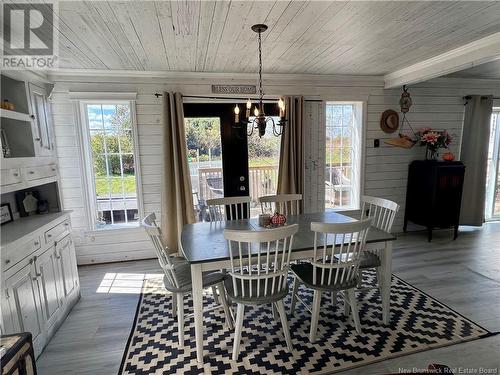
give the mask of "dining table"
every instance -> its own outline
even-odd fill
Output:
[[[189,263],[191,269],[196,349],[198,362],[203,363],[203,299],[202,272],[231,268],[231,264],[228,241],[224,239],[224,229],[231,229],[257,231],[266,231],[265,227],[259,226],[257,218],[209,222],[201,222],[184,225],[181,235],[180,244],[184,256]],[[314,233],[311,229],[311,222],[337,223],[355,222],[361,213],[352,210],[347,214],[333,211],[288,215],[286,225],[298,223],[299,228],[293,239],[292,246],[291,260],[302,260],[311,259],[313,255],[314,239]],[[390,319],[390,295],[392,268],[392,243],[396,238],[393,234],[383,231],[372,226],[368,232],[365,250],[377,250],[380,258],[379,282],[382,304],[382,316],[383,324],[388,324]]]

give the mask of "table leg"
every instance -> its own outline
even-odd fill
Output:
[[[381,272],[382,280],[378,280],[381,286],[382,312],[383,314],[383,323],[387,325],[390,321],[390,297],[391,289],[392,267],[392,241],[386,241],[385,245],[385,249],[381,253]]]
[[[197,361],[203,365],[203,296],[202,273],[202,269],[201,264],[191,264],[192,288],[192,293],[194,313],[195,335],[197,355]]]

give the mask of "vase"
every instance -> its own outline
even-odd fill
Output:
[[[438,157],[437,150],[438,149],[432,149],[434,148],[427,147],[426,150],[426,158],[425,160],[433,161],[437,160],[437,155]]]

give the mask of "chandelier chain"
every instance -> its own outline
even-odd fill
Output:
[[[261,35],[261,31],[259,31],[258,36],[259,57],[259,89],[261,104],[262,102],[263,96],[262,77],[262,46]]]

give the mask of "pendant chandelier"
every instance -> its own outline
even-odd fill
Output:
[[[285,114],[285,102],[281,97],[278,102],[280,120],[276,122],[271,116],[266,116],[264,109],[263,100],[264,94],[262,84],[262,45],[261,34],[267,30],[268,26],[264,24],[257,24],[250,27],[254,32],[258,33],[259,72],[259,102],[254,108],[254,119],[250,122],[250,115],[252,104],[251,100],[249,99],[246,104],[245,119],[240,119],[240,110],[237,104],[234,109],[235,121],[236,125],[240,123],[247,126],[247,135],[252,136],[254,129],[258,130],[260,137],[264,136],[268,124],[272,126],[274,136],[280,136],[283,132],[286,121]]]

